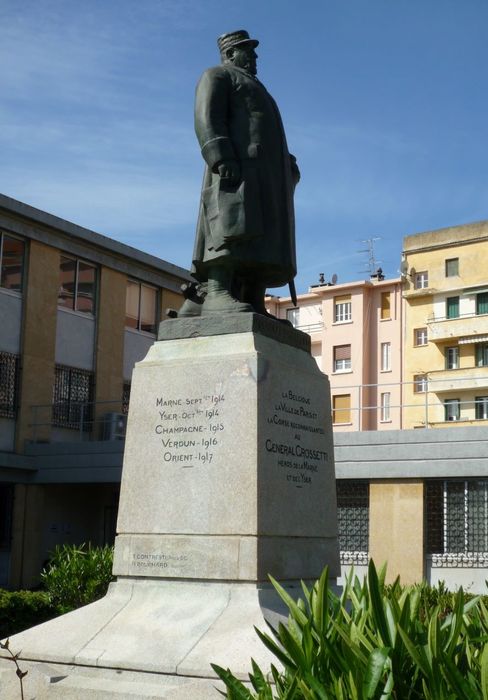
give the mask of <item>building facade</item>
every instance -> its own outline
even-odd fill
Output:
[[[402,268],[404,276],[405,324],[404,336],[405,378],[405,426],[410,428],[482,425],[488,418],[488,221],[407,236],[404,240]]]
[[[340,284],[320,284],[309,288],[309,292],[298,296],[298,308],[293,308],[291,298],[268,297],[268,310],[280,318],[290,320],[295,327],[312,335],[312,353],[321,369],[330,379],[333,423],[335,432],[349,431],[397,429],[402,427],[402,343],[402,288],[400,279],[385,280],[380,273],[369,280]]]
[[[189,279],[188,271],[0,194],[0,453],[0,586],[20,587],[34,585],[43,562],[58,543],[91,541],[94,545],[113,541],[120,477],[120,461],[133,362],[142,358],[155,339],[159,320],[165,317],[165,309],[181,305],[180,285]]]

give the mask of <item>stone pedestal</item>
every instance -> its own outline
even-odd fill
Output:
[[[328,382],[309,353],[309,337],[277,322],[249,313],[220,318],[166,321],[161,326],[159,339],[134,370],[125,450],[114,564],[116,580],[103,600],[14,637],[10,646],[22,650],[22,659],[75,665],[63,679],[65,697],[86,697],[69,694],[71,686],[107,678],[108,668],[141,675],[139,685],[149,691],[143,680],[144,673],[161,674],[160,698],[218,698],[210,662],[226,666],[245,679],[252,657],[267,670],[272,659],[255,634],[252,625],[265,628],[265,618],[275,623],[285,612],[268,581],[268,573],[283,582],[296,598],[300,595],[299,580],[317,578],[327,563],[332,577],[339,575],[334,469]],[[115,678],[111,695],[93,695],[100,698],[117,697]],[[122,697],[150,697],[141,693]]]

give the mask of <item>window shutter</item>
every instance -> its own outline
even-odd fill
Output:
[[[343,345],[341,346],[334,346],[334,360],[351,360],[351,345]]]

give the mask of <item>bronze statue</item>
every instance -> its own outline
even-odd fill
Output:
[[[266,288],[289,284],[292,296],[296,298],[293,281],[296,271],[293,193],[300,176],[295,157],[289,154],[279,110],[274,100],[256,77],[257,40],[251,39],[246,31],[241,30],[222,35],[218,40],[222,64],[204,71],[196,90],[195,115],[195,130],[206,164],[191,272],[206,290],[204,304],[186,301],[178,316],[204,315],[231,312],[254,312],[266,314],[264,299]]]

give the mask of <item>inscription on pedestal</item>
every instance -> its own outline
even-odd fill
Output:
[[[209,465],[214,461],[215,451],[219,445],[219,436],[225,429],[223,405],[225,401],[224,393],[208,394],[183,398],[157,397],[155,404],[155,421],[154,433],[159,437],[161,444],[162,463],[180,464],[183,468],[192,468],[196,466]]]
[[[267,415],[267,423],[279,429],[280,437],[268,437],[265,441],[265,448],[267,452],[276,455],[276,464],[282,470],[286,480],[298,488],[312,486],[314,476],[329,459],[329,455],[327,451],[310,444],[311,437],[325,435],[325,429],[321,423],[321,414],[320,407],[314,405],[312,398],[289,389],[282,392],[280,398],[274,402],[271,415]]]

